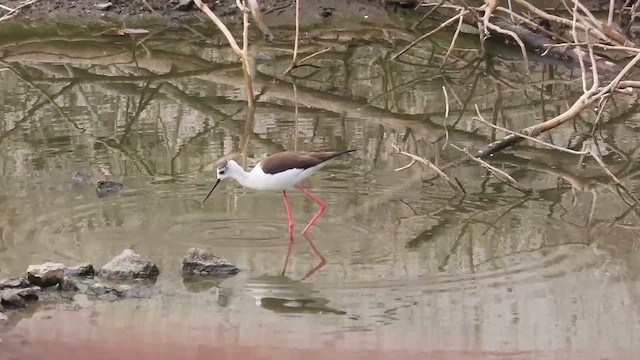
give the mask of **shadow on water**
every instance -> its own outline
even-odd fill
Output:
[[[396,172],[408,162],[393,146],[443,164],[462,155],[448,144],[477,149],[503,135],[475,120],[475,105],[484,117],[507,128],[519,129],[559,114],[582,93],[580,78],[569,68],[554,62],[532,62],[528,79],[516,51],[489,40],[486,55],[478,50],[476,34],[460,34],[454,50],[445,57],[451,34],[442,32],[393,61],[390,57],[413,36],[401,28],[355,23],[345,29],[330,23],[307,31],[301,57],[329,48],[286,77],[282,76],[290,61],[290,46],[269,43],[252,34],[252,50],[256,55],[256,109],[246,110],[241,67],[218,33],[201,24],[154,32],[143,38],[101,35],[98,26],[85,24],[82,34],[67,25],[30,27],[13,23],[0,37],[1,80],[0,97],[0,278],[19,274],[30,264],[49,260],[70,264],[90,261],[99,266],[131,244],[162,268],[157,284],[164,294],[160,299],[88,304],[75,313],[64,306],[43,312],[59,325],[54,328],[36,314],[18,321],[13,331],[30,338],[99,340],[126,321],[155,331],[126,334],[153,342],[161,340],[198,344],[299,347],[314,342],[352,349],[392,349],[590,354],[623,359],[638,350],[640,267],[638,235],[640,212],[622,201],[608,176],[596,164],[559,151],[525,143],[490,159],[491,163],[536,190],[536,196],[526,196],[476,167],[462,166],[452,172],[467,188],[467,196],[456,195],[442,180],[424,181],[434,175],[418,165]],[[268,154],[284,150],[349,149],[358,151],[313,177],[308,185],[328,203],[328,210],[310,234],[309,246],[287,246],[287,218],[280,193],[250,192],[228,181],[204,207],[199,205],[214,178],[216,163],[232,157],[250,168]],[[626,97],[604,112],[598,139],[610,170],[633,191],[638,190],[637,97]],[[210,248],[243,269],[236,277],[205,281],[179,277],[180,262],[189,247]],[[543,138],[561,147],[576,133],[588,132],[595,113],[585,112],[583,117]],[[301,193],[289,195],[298,228],[308,221],[318,208]],[[122,192],[98,199],[93,184],[103,179],[124,183]],[[91,184],[72,187],[70,177],[78,170],[90,175]],[[292,29],[280,28],[279,39],[293,39]],[[445,88],[452,114],[445,119]],[[349,316],[312,316],[319,313]]]

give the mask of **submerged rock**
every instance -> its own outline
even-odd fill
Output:
[[[113,193],[117,193],[123,189],[123,184],[118,182],[110,181],[98,181],[96,186],[96,191],[99,196],[101,195],[105,195]]]
[[[96,283],[90,285],[86,292],[87,295],[96,297],[101,300],[112,301],[124,298],[149,298],[161,294],[158,288],[151,286],[147,286],[143,284],[131,284],[133,285],[125,284],[113,284],[96,282]]]
[[[27,270],[27,278],[30,284],[42,287],[46,287],[56,285],[60,283],[63,279],[64,275],[64,265],[60,263],[54,263],[49,262],[39,265],[30,265]]]
[[[19,308],[23,308],[27,306],[27,301],[36,300],[38,299],[38,293],[40,289],[39,287],[29,287],[31,288],[26,288],[8,289],[0,290],[0,304],[7,306],[15,307]]]
[[[99,277],[110,279],[144,279],[156,277],[159,273],[159,269],[155,264],[148,260],[142,259],[141,256],[130,249],[125,249],[124,251],[115,257],[101,268],[98,272]]]
[[[96,297],[100,299],[109,300],[117,299],[120,295],[120,293],[117,289],[113,288],[101,283],[94,283],[88,287],[87,291],[87,295]]]
[[[0,290],[7,288],[24,288],[29,286],[29,282],[24,278],[8,278],[0,280]]]
[[[201,275],[224,276],[229,276],[237,274],[240,270],[238,268],[225,259],[219,257],[207,250],[195,248],[190,248],[188,251],[186,256],[183,261],[182,274],[185,275]]]
[[[64,275],[70,277],[89,277],[94,276],[95,272],[93,265],[89,263],[85,263],[83,264],[77,265],[73,267],[68,267],[64,269]]]
[[[81,171],[77,171],[73,173],[72,172],[71,179],[74,184],[81,185],[87,185],[91,179],[91,175],[87,173]]]

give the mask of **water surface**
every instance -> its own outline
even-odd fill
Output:
[[[219,34],[203,27],[155,30],[144,38],[89,36],[99,30],[58,24],[56,28],[8,29],[0,48],[4,64],[0,92],[0,277],[20,275],[29,264],[54,261],[71,265],[88,261],[100,266],[127,247],[156,262],[162,271],[157,283],[162,297],[95,303],[80,296],[71,303],[41,304],[12,318],[15,326],[3,336],[6,345],[27,341],[21,352],[58,347],[79,352],[142,349],[139,355],[204,357],[216,350],[224,358],[372,357],[505,358],[631,359],[640,348],[638,212],[624,202],[610,179],[593,161],[579,166],[579,158],[528,142],[490,160],[538,193],[527,197],[476,166],[462,166],[452,172],[464,185],[468,195],[458,194],[419,165],[395,172],[409,162],[394,146],[427,158],[440,165],[464,156],[450,145],[479,149],[502,134],[473,119],[477,104],[484,117],[516,130],[559,114],[581,94],[579,74],[564,65],[532,57],[529,79],[516,50],[489,43],[489,55],[480,57],[476,35],[462,35],[450,57],[444,58],[451,34],[423,43],[395,61],[390,57],[404,45],[410,34],[399,28],[379,29],[369,23],[309,30],[303,56],[331,47],[288,76],[282,76],[290,61],[291,28],[278,29],[285,43],[268,43],[255,36],[252,43],[257,62],[255,115],[247,109],[239,65]],[[307,187],[327,202],[328,210],[306,239],[297,234],[286,272],[282,274],[287,247],[287,218],[281,193],[247,191],[231,181],[222,184],[204,206],[200,204],[214,180],[216,163],[232,157],[249,168],[267,155],[284,150],[350,149],[358,150],[310,179]],[[637,97],[625,97],[608,111],[598,138],[611,171],[634,193],[637,186]],[[241,274],[229,279],[194,284],[181,279],[181,261],[189,247],[208,248],[241,268]],[[562,147],[574,131],[588,131],[595,114],[586,111],[582,118],[542,137]],[[317,210],[317,205],[298,191],[290,194],[298,234]],[[94,184],[99,180],[123,181],[123,192],[98,198]],[[73,184],[70,176],[77,170],[92,175],[89,184]],[[446,119],[443,86],[447,88],[451,115]]]

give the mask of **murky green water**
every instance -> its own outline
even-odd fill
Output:
[[[164,343],[227,347],[269,348],[398,351],[487,356],[632,359],[640,345],[640,265],[637,210],[623,203],[606,174],[592,161],[579,167],[579,158],[528,143],[492,159],[492,163],[539,192],[538,196],[527,197],[476,167],[461,167],[452,172],[464,185],[469,195],[458,196],[443,181],[423,182],[434,174],[417,166],[404,171],[394,171],[409,161],[394,150],[394,145],[442,164],[462,156],[450,144],[478,149],[499,135],[474,119],[476,103],[485,117],[515,130],[559,114],[580,95],[581,83],[564,65],[533,61],[528,85],[517,51],[490,44],[491,58],[479,58],[474,35],[463,36],[444,64],[447,37],[422,44],[394,62],[389,58],[406,44],[407,32],[396,28],[379,29],[357,24],[348,29],[332,27],[308,31],[303,56],[332,47],[294,72],[295,84],[281,74],[290,63],[290,43],[270,44],[256,38],[252,49],[258,55],[255,120],[249,123],[240,68],[219,34],[197,28],[212,40],[205,41],[183,28],[161,29],[141,38],[96,36],[98,29],[58,25],[57,30],[29,33],[35,29],[11,29],[0,44],[3,66],[0,77],[0,278],[22,274],[28,265],[52,260],[70,265],[88,261],[100,266],[128,246],[157,263],[162,272],[157,282],[163,297],[96,303],[79,300],[71,304],[44,304],[16,317],[7,339],[25,338],[31,343],[114,343],[114,332],[143,344]],[[297,235],[287,272],[281,276],[287,249],[287,217],[280,193],[253,192],[227,181],[204,206],[200,205],[214,178],[216,162],[231,157],[251,167],[266,155],[283,150],[349,149],[358,151],[312,178],[307,186],[327,202],[328,210],[308,238],[326,260],[324,266],[305,238]],[[633,193],[637,187],[637,96],[621,98],[607,114],[598,138],[606,150],[605,162]],[[190,246],[210,249],[243,269],[239,276],[208,284],[185,283],[180,274],[182,258]],[[299,192],[290,195],[298,233],[318,209],[314,203]],[[564,147],[574,128],[584,132],[595,114],[585,113],[583,118],[542,138]],[[124,192],[98,198],[93,183],[104,179],[124,182]],[[442,86],[446,86],[451,108],[448,145],[443,132],[445,101]],[[90,185],[74,185],[69,177],[75,170],[92,174]],[[281,28],[281,36],[292,37],[291,30]]]

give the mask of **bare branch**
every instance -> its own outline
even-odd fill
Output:
[[[400,148],[395,145],[392,145],[395,150],[402,155],[406,156],[410,158],[415,161],[419,162],[427,166],[437,173],[441,177],[447,182],[449,186],[457,192],[464,192],[464,190],[456,183],[452,181],[449,177],[430,161],[413,154],[400,150]],[[399,169],[407,168],[410,166],[406,166]]]

